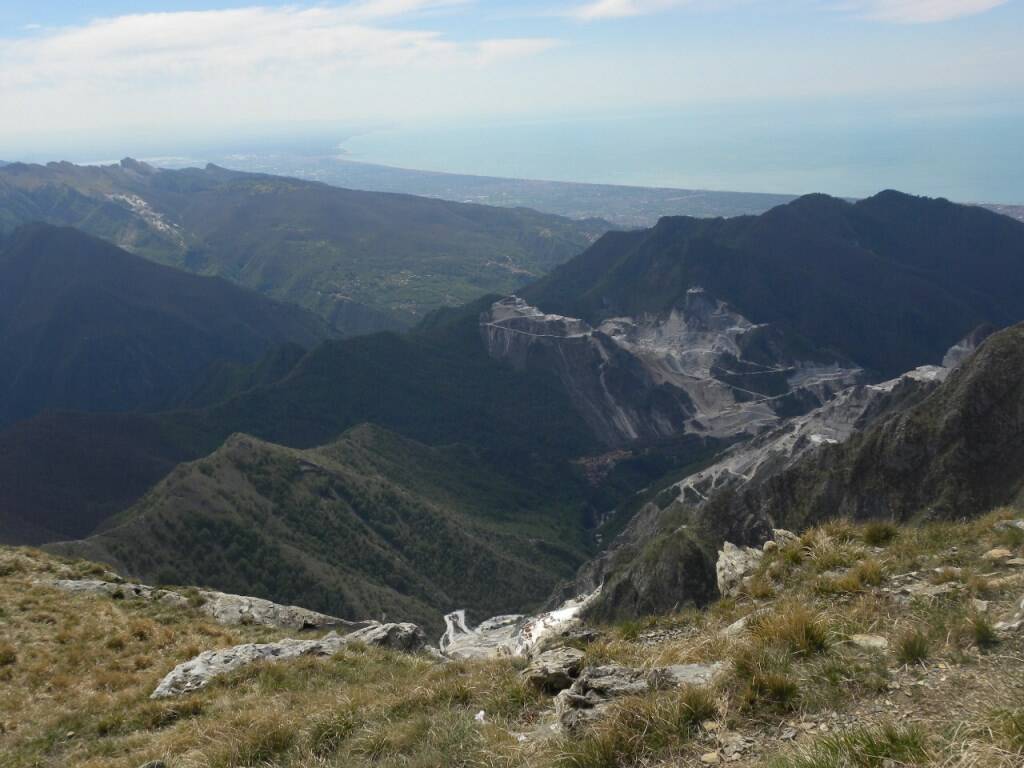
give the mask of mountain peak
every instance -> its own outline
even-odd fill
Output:
[[[157,172],[156,168],[144,162],[128,157],[124,157],[119,164],[122,169],[135,172],[144,175],[151,175]]]

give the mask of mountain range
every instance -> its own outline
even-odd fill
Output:
[[[58,549],[108,560],[155,581],[197,573],[211,586],[267,595],[358,618],[359,611],[403,611],[432,623],[456,601],[478,612],[496,613],[605,583],[593,611],[617,617],[669,610],[679,602],[705,603],[716,594],[713,556],[723,541],[754,541],[776,524],[808,525],[843,510],[855,515],[917,517],[929,506],[976,511],[1014,493],[1015,473],[982,500],[978,492],[986,445],[984,428],[970,446],[952,439],[963,430],[918,425],[962,424],[979,392],[1000,391],[1008,409],[990,413],[1009,424],[991,437],[1014,456],[1013,353],[988,354],[1017,345],[1016,330],[983,337],[1024,319],[1024,224],[982,209],[888,192],[854,203],[814,194],[756,216],[727,219],[665,218],[650,230],[608,233],[581,254],[513,296],[493,295],[427,315],[413,331],[325,340],[307,352],[290,343],[256,361],[220,364],[174,410],[144,413],[44,413],[0,432],[0,530],[9,542],[85,539]],[[917,468],[935,460],[948,475],[931,493],[908,488]],[[915,463],[902,474],[852,472],[883,457],[888,468],[910,455]],[[450,569],[492,575],[483,592],[449,579]],[[573,569],[598,548],[605,550],[570,579]],[[258,551],[264,582],[245,558]],[[509,586],[522,569],[522,590]],[[319,577],[333,588],[316,592]]]
[[[332,146],[320,155],[290,153],[286,150],[211,158],[215,163],[239,170],[304,178],[352,189],[410,194],[448,200],[514,208],[523,207],[577,219],[600,218],[621,229],[651,227],[664,216],[725,217],[762,214],[773,207],[792,202],[798,195],[683,188],[570,182],[485,176],[420,170],[357,161],[336,152]],[[1001,214],[1024,221],[1024,205],[975,203]]]
[[[216,275],[284,301],[298,304],[321,315],[343,334],[410,327],[433,308],[460,304],[488,293],[511,291],[579,253],[610,226],[599,220],[578,221],[525,209],[498,208],[403,195],[349,190],[296,179],[231,171],[211,165],[203,169],[163,170],[127,158],[115,166],[77,166],[66,162],[41,165],[10,163],[0,171],[0,233],[32,221],[73,226],[154,261],[205,275]]]

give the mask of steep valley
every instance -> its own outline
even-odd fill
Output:
[[[156,583],[198,583],[231,592],[253,593],[279,602],[296,603],[347,618],[388,616],[425,625],[440,632],[442,610],[458,604],[480,617],[502,612],[524,611],[544,600],[559,580],[569,577],[586,556],[586,543],[576,519],[492,471],[467,449],[429,448],[376,427],[362,426],[347,430],[337,442],[312,450],[290,449],[236,434],[208,458],[180,466],[131,508],[106,523],[101,531],[81,542],[47,545],[49,551],[107,562],[133,577]]]
[[[120,415],[45,413],[0,433],[0,504],[8,543],[49,543],[62,551],[113,562],[137,579],[184,581],[197,575],[205,585],[294,602],[356,620],[378,612],[402,614],[434,627],[451,607],[468,607],[474,617],[550,603],[605,585],[589,613],[616,620],[708,603],[716,598],[714,555],[723,542],[758,543],[778,525],[801,529],[839,514],[915,519],[928,516],[926,496],[901,490],[902,479],[884,475],[870,481],[875,507],[860,506],[855,490],[867,475],[850,473],[864,460],[844,457],[880,428],[932,402],[978,364],[992,377],[986,350],[1006,348],[1009,330],[980,343],[986,332],[1024,318],[1019,265],[1024,258],[1024,225],[989,212],[888,192],[856,204],[814,195],[758,216],[726,220],[666,219],[650,230],[607,234],[582,254],[514,296],[490,296],[430,314],[414,331],[324,341],[307,352],[284,346],[256,364],[215,367],[178,410]],[[953,463],[932,485],[961,489],[947,508],[973,515],[1014,499],[1010,491],[979,495],[978,467]],[[452,478],[441,494],[433,478]]]

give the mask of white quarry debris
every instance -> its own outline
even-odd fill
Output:
[[[416,624],[379,624],[342,636],[333,632],[320,639],[303,640],[287,639],[275,643],[245,644],[226,649],[206,651],[192,659],[177,666],[164,677],[151,695],[154,700],[187,694],[204,688],[215,678],[256,662],[265,661],[274,662],[306,656],[329,656],[356,642],[410,652],[421,649],[425,642],[422,630]]]
[[[679,501],[700,502],[705,500],[721,487],[747,483],[790,466],[807,453],[822,446],[844,443],[858,430],[858,423],[879,396],[891,392],[904,379],[926,382],[941,382],[949,373],[948,369],[935,366],[923,366],[894,379],[874,385],[858,385],[844,389],[823,405],[802,416],[792,418],[787,423],[728,452],[716,463],[679,481],[675,486]]]
[[[472,629],[467,626],[464,610],[455,611],[445,616],[446,630],[439,642],[440,652],[447,657],[459,659],[488,658],[502,656],[527,656],[547,639],[567,631],[579,624],[579,617],[583,610],[600,594],[600,589],[591,593],[566,601],[558,609],[532,617],[517,615],[505,615],[488,619]]]
[[[147,201],[138,195],[128,194],[111,194],[107,196],[109,200],[125,206],[142,219],[152,229],[176,241],[180,244],[184,244],[184,238],[179,227],[166,219],[164,215],[155,210]]]
[[[261,598],[237,595],[207,590],[194,590],[198,610],[224,625],[255,624],[285,629],[302,630],[341,629],[350,631],[376,626],[377,622],[352,622],[299,607],[279,604]],[[190,605],[190,599],[179,592],[135,583],[94,580],[62,580],[43,582],[69,592],[101,594],[117,599],[137,599],[179,606]]]
[[[737,382],[759,376],[784,377],[789,392],[798,391],[821,402],[858,381],[863,373],[860,369],[806,361],[781,360],[769,365],[744,359],[742,337],[761,328],[698,288],[690,289],[683,305],[663,315],[609,318],[595,329],[582,319],[546,314],[515,295],[495,303],[481,318],[481,329],[491,356],[524,368],[532,350],[543,348],[555,352],[544,359],[553,368],[588,422],[609,443],[648,437],[668,437],[689,433],[723,438],[756,434],[781,422],[776,410],[787,394],[771,397],[743,387]],[[639,377],[628,386],[616,385],[610,370],[628,368],[630,376]],[[666,394],[653,404],[643,391],[657,390]]]

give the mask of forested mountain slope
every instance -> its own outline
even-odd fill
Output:
[[[558,580],[570,576],[585,554],[577,520],[539,494],[514,485],[480,461],[473,451],[460,448],[429,448],[376,427],[360,426],[347,431],[339,440],[317,449],[294,450],[238,434],[207,458],[180,466],[129,510],[108,523],[104,530],[85,541],[51,546],[53,550],[111,563],[133,577],[156,583],[195,583],[306,606],[352,620],[369,617],[421,622],[440,634],[442,611],[456,606],[470,608],[479,619],[500,612],[526,611],[544,599]]]
[[[526,209],[497,208],[395,194],[355,191],[295,179],[230,171],[210,165],[204,169],[160,170],[128,158],[117,165],[97,166],[11,164],[0,170],[0,233],[32,220],[74,226],[153,260],[203,274],[220,276],[273,297],[314,310],[346,334],[409,327],[435,307],[460,304],[490,292],[509,292],[579,253],[609,226],[594,220],[580,222]]]
[[[522,292],[523,298],[547,312],[582,318],[593,324],[618,316],[665,315],[695,285],[752,321],[784,327],[816,348],[836,350],[882,377],[891,377],[924,363],[938,363],[951,345],[983,322],[1002,327],[1024,319],[1024,223],[975,207],[887,191],[853,204],[823,195],[809,195],[760,215],[723,219],[665,218],[648,231],[608,234],[591,249]]]

